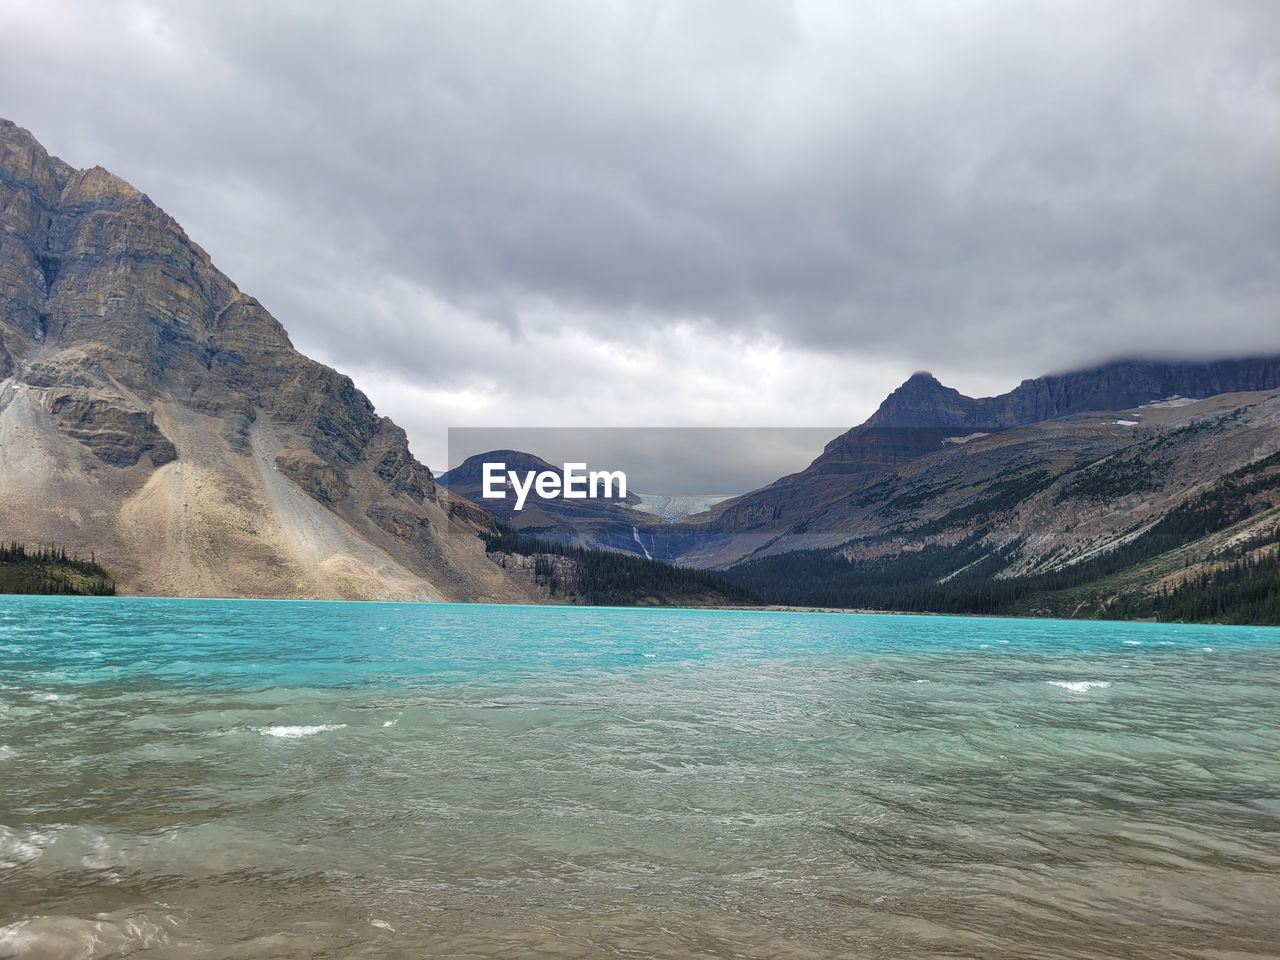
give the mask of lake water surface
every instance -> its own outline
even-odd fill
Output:
[[[0,956],[49,958],[486,957],[1246,958],[1280,956],[1280,629],[961,618],[496,606],[0,597]]]

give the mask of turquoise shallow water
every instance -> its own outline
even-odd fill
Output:
[[[3,597],[0,611],[0,957],[314,957],[1255,957],[1280,955],[1280,629],[915,617],[531,607]]]

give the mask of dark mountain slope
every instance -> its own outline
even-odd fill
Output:
[[[731,579],[772,602],[974,613],[1016,613],[1061,616],[1157,616],[1273,623],[1280,585],[1266,583],[1280,547],[1280,390],[1222,395],[1178,408],[1144,408],[1123,414],[1082,414],[1000,432],[917,459],[847,499],[843,513],[816,517],[806,535],[772,539],[731,572]]]

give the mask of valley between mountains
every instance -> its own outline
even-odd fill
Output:
[[[527,536],[564,544],[638,552],[687,567],[716,571],[757,602],[789,606],[1080,617],[1138,617],[1278,622],[1280,610],[1280,364],[1266,358],[1208,364],[1114,363],[1089,371],[1028,381],[1014,391],[1053,399],[1011,416],[1022,397],[965,398],[927,374],[914,375],[864,424],[833,440],[806,469],[679,522],[655,523],[625,503],[566,510],[554,500],[525,515],[503,516]]]
[[[443,484],[411,454],[404,430],[381,415],[350,379],[297,353],[280,323],[222,273],[176,223],[140,191],[102,168],[78,169],[48,154],[28,131],[0,120],[0,540],[55,547],[103,567],[121,593],[184,596],[786,605],[982,613],[1280,621],[1280,357],[1195,362],[1121,361],[1029,381],[996,398],[967,398],[924,372],[912,376],[864,423],[833,439],[813,462],[767,486],[675,520],[670,497],[599,504],[541,503],[523,516],[495,515],[475,503],[476,463],[462,466]],[[539,464],[538,451],[504,451],[506,460]]]

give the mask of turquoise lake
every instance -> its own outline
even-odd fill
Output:
[[[1280,956],[1280,629],[840,614],[357,603],[0,597],[0,958],[696,957],[1253,958]]]

